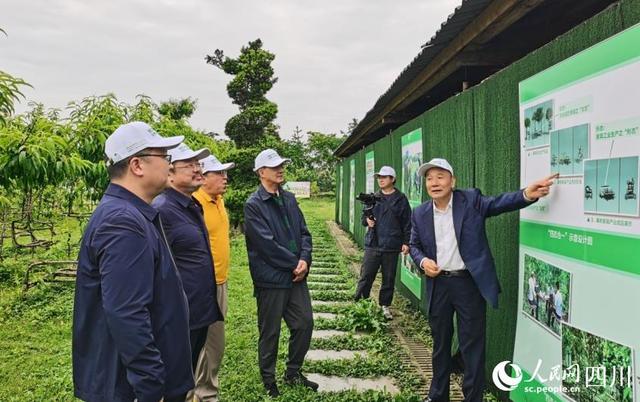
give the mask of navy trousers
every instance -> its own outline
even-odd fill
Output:
[[[484,370],[485,358],[486,318],[486,303],[471,276],[457,277],[448,277],[441,275],[434,279],[434,285],[429,312],[429,322],[434,342],[432,359],[433,375],[429,393],[429,397],[435,402],[449,402],[449,388],[452,365],[451,349],[454,329],[453,318],[455,311],[457,320],[459,345],[464,365],[463,392],[465,396],[465,402],[482,402],[483,393],[485,386],[485,374]]]

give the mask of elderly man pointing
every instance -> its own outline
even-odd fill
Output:
[[[435,158],[419,167],[418,175],[425,178],[427,191],[431,199],[416,208],[413,213],[410,246],[411,257],[427,276],[427,288],[429,304],[429,321],[433,337],[433,376],[427,401],[449,401],[449,378],[451,370],[451,347],[453,331],[453,316],[455,311],[457,319],[460,349],[464,363],[463,393],[467,402],[482,402],[484,386],[486,302],[497,308],[500,287],[485,230],[485,222],[487,218],[526,207],[549,193],[555,175],[539,180],[518,191],[505,193],[495,196],[484,196],[479,189],[455,189],[456,178],[452,167],[445,159]]]

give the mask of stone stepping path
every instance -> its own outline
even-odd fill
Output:
[[[330,286],[328,285],[339,287],[347,288],[351,288],[352,285],[343,281],[338,281],[328,280],[324,277],[314,277],[312,282],[308,280],[308,284],[312,284],[318,286]]]
[[[314,312],[313,315],[314,320],[317,319],[333,320],[337,318],[337,314],[331,313],[318,312]]]
[[[389,377],[361,378],[346,377],[328,376],[312,373],[307,374],[309,380],[319,383],[319,392],[338,392],[352,390],[360,391],[362,392],[370,390],[381,391],[385,391],[393,395],[397,395],[401,392],[395,384],[393,379]]]
[[[311,270],[311,272],[321,270],[334,270],[339,272],[343,272],[342,271],[337,265],[333,264],[321,265],[320,263],[319,265],[313,264]]]
[[[314,260],[308,280],[312,302],[314,320],[325,323],[338,319],[335,308],[346,308],[352,303],[353,285],[346,274],[345,266],[340,257],[341,253],[336,247],[335,239],[331,236],[320,236],[314,235]],[[342,392],[351,390],[359,392],[374,391],[385,392],[395,395],[400,393],[399,388],[391,377],[378,377],[366,378],[344,377],[333,375],[326,375],[309,372],[307,375],[309,379],[318,383],[320,392]],[[307,352],[306,358],[309,362],[347,360],[349,364],[355,364],[370,357],[370,353],[366,350],[342,350],[312,349]],[[358,339],[371,335],[361,332],[356,333],[334,329],[315,329],[312,334],[312,338],[317,340],[338,337],[352,337]],[[321,297],[324,300],[313,300]],[[331,324],[323,326],[331,328]]]
[[[369,355],[367,351],[339,350],[312,349],[307,352],[306,356],[306,360],[312,361],[329,360],[354,359],[358,357],[365,358]]]
[[[338,267],[332,266],[322,266],[318,267],[314,265],[310,270],[310,274],[316,273],[319,272],[326,272],[343,273],[344,271]]]
[[[346,301],[342,301],[324,300],[312,300],[312,307],[317,306],[323,306],[342,307],[346,307],[350,302]]]
[[[337,295],[349,294],[353,294],[353,292],[349,289],[330,289],[328,290],[312,289],[310,290],[312,297],[314,293],[329,293]],[[343,299],[338,299],[340,300],[335,300],[338,301],[343,301]]]
[[[331,274],[321,274],[315,273],[312,271],[309,276],[307,281],[312,283],[317,282],[338,281],[342,282],[342,278],[341,275]],[[318,279],[317,281],[314,279]],[[313,280],[308,280],[311,279]]]
[[[336,330],[314,330],[312,334],[312,338],[317,339],[325,339],[333,337],[345,336],[350,335],[357,339],[361,338],[366,335],[362,333],[357,333],[359,332],[353,333],[344,331]]]
[[[309,282],[308,284],[310,289],[319,290],[344,290],[351,289],[351,285],[344,283],[321,282]]]
[[[336,268],[330,267],[332,268],[315,268],[311,271],[311,275],[315,273],[318,274],[330,274],[339,275],[342,271]]]

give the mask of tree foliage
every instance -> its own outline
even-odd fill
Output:
[[[177,100],[173,99],[163,102],[159,105],[158,110],[159,114],[163,116],[172,120],[181,120],[189,118],[195,111],[197,102],[188,97],[184,99]]]
[[[68,213],[72,212],[75,201],[98,200],[109,182],[104,159],[104,144],[109,135],[121,124],[131,121],[145,121],[163,135],[183,135],[187,144],[195,148],[208,147],[214,154],[224,157],[231,146],[230,141],[218,141],[192,128],[186,121],[185,114],[168,113],[164,115],[159,112],[159,107],[148,97],[139,95],[135,104],[129,105],[119,101],[112,93],[102,96],[94,96],[70,103],[67,108],[68,118],[60,119],[58,110],[45,111],[44,106],[39,104],[31,104],[32,109],[26,114],[10,118],[4,126],[0,126],[0,169],[4,172],[0,177],[0,194],[15,192],[23,196],[23,216],[25,208],[31,209],[32,194],[40,194],[48,188],[54,188],[61,193],[53,202],[64,199]],[[174,105],[188,105],[193,110],[196,103],[188,99],[167,102]]]
[[[274,54],[264,49],[261,39],[256,39],[241,48],[240,55],[236,58],[228,58],[221,49],[215,49],[214,54],[205,56],[206,62],[220,69],[226,73],[234,76],[227,86],[227,91],[233,103],[239,107],[240,113],[230,118],[225,125],[225,134],[240,147],[249,146],[268,134],[277,135],[277,126],[273,123],[277,115],[278,110],[277,105],[266,98],[266,94],[277,81],[271,64],[275,58]]]
[[[3,71],[0,71],[0,125],[4,125],[9,117],[15,112],[15,103],[25,96],[20,90],[20,86],[32,86],[20,78],[17,78]]]

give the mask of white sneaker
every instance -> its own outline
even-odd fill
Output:
[[[390,310],[389,306],[382,306],[383,313],[384,317],[388,320],[392,320],[393,318],[393,316]]]

